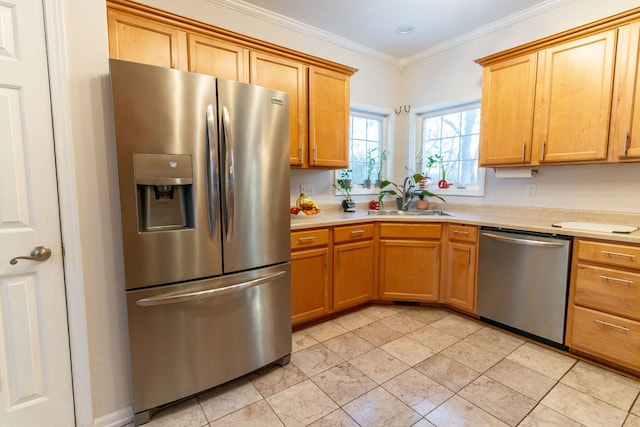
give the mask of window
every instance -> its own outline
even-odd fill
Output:
[[[478,168],[479,133],[480,123],[480,102],[475,102],[434,111],[426,112],[418,115],[418,138],[415,170],[430,178],[429,187],[438,189],[437,194],[475,195],[482,196],[484,192],[484,169]],[[437,188],[438,181],[444,177],[451,184],[449,188],[441,190]]]
[[[387,120],[386,115],[352,110],[350,116],[349,136],[350,164],[350,176],[352,180],[352,194],[371,194],[379,192],[379,181],[384,174],[386,151],[384,151],[387,128]],[[339,178],[342,171],[336,171],[335,178]]]

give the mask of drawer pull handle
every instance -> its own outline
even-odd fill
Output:
[[[316,238],[316,236],[311,236],[307,237],[300,237],[297,239],[301,242],[309,241],[317,239]]]
[[[468,235],[471,233],[468,231],[461,231],[453,230],[454,235],[455,234],[459,234]]]
[[[634,284],[634,281],[630,280],[623,279],[607,276],[601,275],[600,278],[605,280],[607,281],[611,281],[623,283],[627,284],[630,286]]]
[[[636,256],[632,254],[628,254],[615,252],[607,251],[601,251],[602,254],[613,256],[617,256],[633,259],[637,258],[636,257]]]
[[[361,229],[359,230],[354,230],[350,232],[352,234],[350,235],[361,234],[365,233],[365,230]]]
[[[603,321],[599,320],[595,320],[595,322],[601,325],[624,331],[624,332],[628,332],[629,330],[628,328],[621,326],[613,324]]]

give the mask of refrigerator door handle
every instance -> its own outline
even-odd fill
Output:
[[[217,204],[216,195],[218,191],[218,181],[219,177],[218,162],[218,154],[217,150],[218,144],[217,127],[216,127],[214,110],[211,104],[207,106],[206,115],[207,143],[207,185],[208,211],[210,236],[213,242],[217,242],[219,226],[219,215],[217,215]]]
[[[233,136],[231,133],[231,128],[229,111],[227,107],[223,105],[222,110],[222,131],[225,142],[226,160],[225,166],[227,175],[225,182],[226,203],[225,230],[226,240],[231,241],[233,233],[234,224],[235,196],[234,146]]]
[[[141,299],[135,302],[137,305],[146,307],[151,306],[186,302],[191,301],[243,291],[263,284],[267,282],[273,281],[285,275],[287,271],[279,271],[279,272],[248,281],[223,287],[176,295],[164,295]]]

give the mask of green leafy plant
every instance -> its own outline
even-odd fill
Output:
[[[433,197],[437,198],[446,203],[446,200],[440,196],[430,192],[426,190],[419,191],[421,192],[417,194],[419,199],[423,201],[425,197]]]
[[[342,194],[345,199],[350,202],[352,201],[351,190],[352,190],[351,179],[352,169],[345,169],[340,172],[340,177],[336,180],[337,186],[336,184],[332,185]]]
[[[380,185],[382,180],[382,173],[384,166],[384,161],[385,163],[388,157],[389,151],[383,149],[380,153],[380,161],[378,170],[377,175],[377,181],[378,181],[377,185]]]
[[[368,150],[367,153],[366,167],[367,169],[367,181],[371,181],[371,177],[374,169],[377,163],[376,158],[374,154],[378,149],[379,148],[375,147]]]

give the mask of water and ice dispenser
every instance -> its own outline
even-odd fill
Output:
[[[138,224],[139,232],[148,232],[194,228],[193,183],[192,161],[190,155],[154,154],[147,154],[135,153],[134,158],[135,181],[137,190]]]

